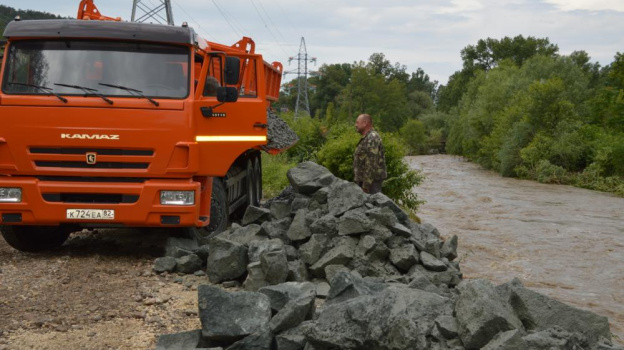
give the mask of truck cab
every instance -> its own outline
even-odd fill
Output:
[[[3,33],[7,40],[1,72],[0,112],[0,229],[6,241],[16,249],[34,251],[55,247],[63,243],[71,232],[84,227],[190,227],[206,231],[223,230],[231,214],[259,202],[261,195],[261,171],[260,152],[267,143],[267,107],[278,97],[282,66],[276,62],[269,64],[256,54],[254,42],[247,37],[230,46],[204,41],[186,24],[180,27],[126,22],[78,20],[32,20],[11,22]]]

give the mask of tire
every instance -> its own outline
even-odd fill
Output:
[[[256,205],[259,205],[262,199],[263,194],[262,187],[262,178],[261,157],[259,156],[254,159],[254,161],[255,191],[254,196],[255,194],[255,199]]]
[[[72,231],[72,228],[67,226],[1,226],[0,230],[6,242],[12,247],[18,250],[28,252],[36,252],[60,247],[67,239]]]
[[[226,187],[222,178],[214,178],[213,183],[211,199],[210,222],[207,226],[202,229],[202,235],[206,236],[226,230],[229,222],[229,204],[228,204]]]

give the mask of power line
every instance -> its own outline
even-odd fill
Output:
[[[213,36],[201,27],[201,25],[187,12],[186,12],[182,6],[178,4],[176,0],[173,0],[174,4],[183,12],[197,25],[198,29],[202,31],[204,33],[214,41],[217,42],[218,40]]]
[[[276,4],[282,13],[283,17],[290,26],[293,31],[293,33],[299,33],[303,34],[301,30],[299,28],[295,28],[295,26],[290,20],[288,16],[281,5],[280,5],[278,1]]]
[[[248,31],[235,21],[233,17],[230,15],[223,9],[221,7],[218,3],[217,0],[212,0],[213,3],[222,16],[238,36],[244,36],[244,32],[248,32]],[[235,28],[235,25],[239,27],[239,29]],[[230,20],[228,17],[231,17],[231,22]]]
[[[278,46],[283,51],[285,55],[289,55],[279,43],[278,39],[276,38],[274,34],[271,30],[262,16],[258,8],[253,0],[251,0],[251,2],[259,17],[264,24],[266,29],[273,38]]]
[[[284,42],[288,42],[282,34],[278,27],[275,24],[269,14],[264,7],[261,1],[260,1],[257,3],[261,6],[260,7],[275,29],[283,41]]]

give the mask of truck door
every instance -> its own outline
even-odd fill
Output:
[[[261,57],[252,57],[241,59],[241,71],[239,81],[236,86],[239,92],[238,102],[221,103],[217,101],[216,90],[219,86],[225,86],[223,74],[225,55],[221,54],[207,54],[204,58],[200,80],[197,85],[196,92],[196,101],[194,113],[196,122],[196,140],[199,144],[200,154],[200,175],[224,176],[236,158],[247,150],[256,146],[266,144],[266,108],[264,90],[257,87],[262,80],[262,70],[258,69],[258,64],[263,63]]]

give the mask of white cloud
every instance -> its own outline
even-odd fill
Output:
[[[564,11],[586,10],[587,11],[602,11],[609,10],[621,12],[624,12],[624,1],[620,0],[546,0],[546,2],[552,4],[556,6],[560,9]]]
[[[450,6],[443,6],[439,8],[436,12],[438,14],[452,14],[463,13],[481,10],[483,6],[482,2],[477,0],[451,0]]]
[[[518,35],[546,38],[559,46],[561,54],[568,54],[575,50],[585,50],[594,60],[606,65],[613,61],[613,55],[624,48],[624,0],[403,0],[317,0],[313,1],[295,0],[252,0],[258,10],[251,4],[251,0],[172,0],[174,18],[178,24],[186,21],[208,40],[226,44],[234,43],[243,35],[250,36],[256,41],[258,53],[262,53],[267,61],[282,61],[288,70],[288,57],[297,54],[301,37],[305,37],[309,55],[318,57],[318,65],[325,63],[349,63],[362,60],[366,61],[372,53],[381,52],[393,63],[398,62],[407,66],[410,73],[421,67],[433,78],[446,84],[447,78],[462,66],[460,51],[468,45],[475,45],[479,39],[513,37]],[[75,16],[79,0],[27,0],[3,0],[3,5],[35,9],[71,16]],[[132,2],[128,0],[94,0],[103,14],[129,20]],[[232,28],[214,4],[230,15],[235,27],[242,26],[245,32]],[[271,16],[268,20],[264,10]]]

